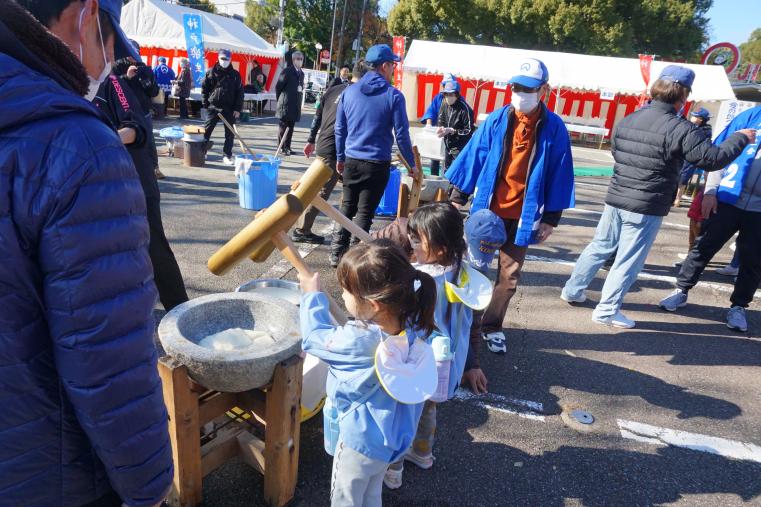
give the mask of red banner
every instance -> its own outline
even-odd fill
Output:
[[[648,95],[648,89],[651,76],[651,66],[653,59],[653,55],[647,55],[639,54],[639,58],[640,68],[643,79],[645,83],[645,87],[640,97],[639,102],[639,107],[643,106],[646,103]]]
[[[651,73],[651,66],[653,59],[653,55],[646,55],[640,54],[639,59],[641,72],[646,88],[650,85],[649,84]]]
[[[402,87],[403,65],[405,46],[405,37],[399,36],[393,38],[393,53],[400,57],[400,62],[395,66],[394,75],[394,87],[401,91]]]

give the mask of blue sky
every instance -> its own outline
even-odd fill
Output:
[[[761,3],[761,0],[714,0],[713,6],[707,15],[711,19],[709,39],[711,44],[719,42],[730,42],[737,45],[747,40],[751,32],[756,28],[761,28],[761,10],[757,10],[755,17],[749,11],[749,6],[756,2]],[[385,15],[395,4],[397,0],[379,0],[380,13]]]
[[[719,42],[728,42],[738,45],[747,40],[751,32],[756,28],[761,28],[761,5],[756,4],[756,11],[755,15],[751,13],[749,7],[760,0],[714,0],[713,5],[707,16],[710,20],[711,31],[709,38],[711,44]]]

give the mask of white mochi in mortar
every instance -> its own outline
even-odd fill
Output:
[[[214,350],[223,351],[229,351],[245,349],[252,347],[263,348],[275,343],[275,340],[268,334],[262,331],[251,330],[239,328],[231,328],[208,336],[202,339],[198,344],[203,347]]]

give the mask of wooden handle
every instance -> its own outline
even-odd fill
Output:
[[[413,153],[416,166],[418,169],[418,176],[411,175],[413,180],[410,192],[408,212],[411,213],[416,210],[419,204],[420,196],[422,190],[423,178],[421,159],[417,146],[413,146]]]
[[[287,194],[277,200],[259,215],[210,257],[207,264],[210,271],[217,275],[222,275],[233,266],[244,259],[262,246],[270,243],[270,238],[273,234],[286,228],[296,220],[303,211],[303,206],[297,197]]]
[[[402,218],[406,218],[409,213],[409,197],[410,191],[408,185],[402,182],[400,185],[399,197],[398,202],[397,217]]]
[[[323,213],[330,218],[346,229],[361,241],[366,242],[371,242],[373,239],[370,234],[358,226],[339,211],[318,195],[313,199],[312,204]]]
[[[217,113],[218,117],[222,120],[226,127],[236,136],[244,151],[245,152],[253,156],[253,152],[249,149],[245,142],[239,134],[237,130],[234,126],[230,125],[228,121],[224,117],[221,113]]]
[[[433,201],[436,202],[446,202],[448,199],[447,192],[442,188],[438,188],[435,194]]]
[[[300,275],[307,277],[311,277],[315,274],[306,263],[293,242],[284,232],[279,232],[272,237],[272,241],[276,247],[280,250],[282,254],[294,267]],[[346,315],[341,309],[330,295],[326,293],[328,298],[330,311],[336,321],[340,325],[344,325],[348,320]]]
[[[402,153],[398,153],[397,156],[398,161],[404,166],[410,175],[413,173],[412,168],[408,162],[401,154]]]

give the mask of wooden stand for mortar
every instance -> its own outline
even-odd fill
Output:
[[[202,481],[205,476],[233,458],[240,457],[264,476],[264,498],[268,505],[277,507],[285,505],[293,498],[296,485],[299,454],[301,397],[303,359],[297,355],[276,365],[271,383],[262,388],[240,393],[229,393],[210,390],[191,380],[186,367],[166,356],[160,359],[158,367],[162,381],[164,398],[169,414],[169,427],[174,463],[174,477],[172,490],[167,501],[172,507],[192,507],[202,503]],[[205,425],[218,419],[230,423],[217,431],[215,438],[202,437],[202,430]],[[226,414],[234,406],[253,416],[244,420],[243,415],[232,421]],[[258,438],[251,430],[264,434],[264,439]]]

